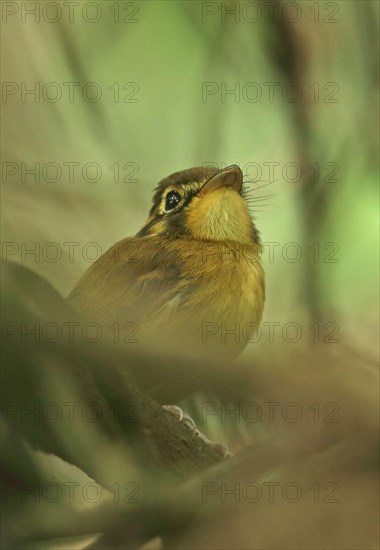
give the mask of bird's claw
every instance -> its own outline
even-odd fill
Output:
[[[193,435],[196,435],[196,427],[195,423],[191,417],[185,413],[184,412],[179,406],[175,405],[165,405],[162,407],[166,410],[171,413],[191,431]]]

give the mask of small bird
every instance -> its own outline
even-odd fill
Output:
[[[264,273],[260,261],[262,249],[258,232],[249,213],[246,191],[243,184],[243,175],[237,164],[223,169],[197,167],[175,173],[161,181],[155,191],[149,217],[140,231],[134,236],[119,241],[100,257],[85,273],[68,297],[72,305],[88,320],[99,323],[110,337],[114,339],[117,329],[120,342],[138,342],[145,351],[175,359],[181,357],[208,362],[232,362],[243,350],[257,329],[262,316],[265,297]]]

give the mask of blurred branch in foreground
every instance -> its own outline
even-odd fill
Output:
[[[260,547],[283,548],[283,540],[293,540],[293,548],[372,548],[376,538],[377,418],[376,371],[366,360],[327,346],[299,350],[285,358],[280,349],[273,348],[270,358],[259,357],[255,368],[246,364],[225,376],[227,369],[219,365],[219,390],[237,398],[241,406],[252,405],[252,399],[281,404],[288,401],[305,411],[327,402],[335,405],[333,423],[311,416],[299,422],[274,421],[252,432],[252,443],[230,459],[222,461],[220,454],[206,444],[133,383],[137,369],[149,371],[149,358],[135,354],[118,354],[106,345],[94,348],[73,342],[60,344],[7,344],[3,346],[3,462],[2,471],[4,515],[3,547],[42,548],[44,540],[50,549],[60,538],[68,549],[72,537],[93,535],[98,537],[90,548],[132,548],[159,536],[167,548]],[[2,319],[7,323],[76,319],[64,300],[44,280],[22,267],[8,266],[4,279],[7,294]],[[258,499],[253,506],[248,488],[265,489],[269,481],[282,488],[292,483],[305,495],[312,495],[311,487],[332,487],[339,496],[331,507],[322,499],[318,506],[314,500]],[[107,497],[102,502],[90,503],[83,498],[54,502],[29,498],[35,487],[55,484],[67,493],[67,484],[94,484],[94,479]],[[54,423],[47,413],[36,420],[35,406],[68,403],[94,403],[103,412],[97,422],[90,422],[82,415],[71,419],[67,411]],[[203,376],[197,366],[157,359],[163,377],[173,378],[173,365],[180,376]],[[134,487],[140,497],[133,502],[115,498],[115,487]],[[204,382],[211,376],[218,390],[216,374],[203,369]],[[279,522],[275,530],[269,528],[275,517]],[[333,533],[325,528],[331,520],[334,526]]]

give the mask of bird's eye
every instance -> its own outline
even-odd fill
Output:
[[[181,194],[176,191],[171,191],[166,195],[165,206],[165,210],[168,211],[173,209],[178,205],[181,200]]]

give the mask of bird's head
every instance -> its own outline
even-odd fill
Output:
[[[243,175],[238,165],[233,165],[224,169],[198,167],[175,173],[161,181],[155,191],[153,202],[147,221],[137,236],[162,235],[177,237],[188,237],[202,240],[223,241],[232,241],[244,244],[259,244],[259,235],[250,215],[244,193],[243,184]]]

